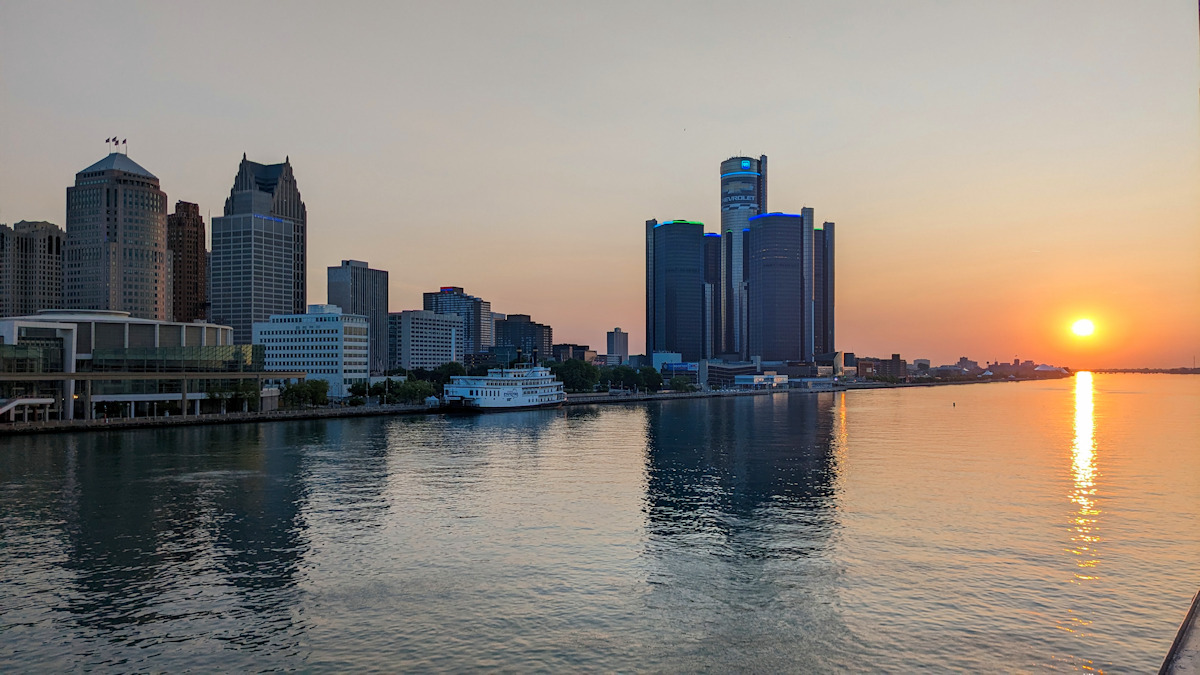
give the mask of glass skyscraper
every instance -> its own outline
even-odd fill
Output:
[[[813,259],[812,244],[813,240],[812,209],[805,208],[801,214],[770,213],[749,218],[748,295],[749,355],[761,357],[765,361],[813,361],[813,290],[812,277]]]
[[[834,243],[835,223],[826,221],[821,228],[814,229],[814,263],[813,267],[814,283],[814,350],[818,355],[836,352],[835,339],[834,288],[835,272],[835,252]]]
[[[707,322],[705,312],[705,239],[702,222],[677,220],[660,223],[650,219],[646,224],[646,295],[647,327],[646,350],[647,356],[657,352],[678,352],[686,363],[707,358],[705,332]]]
[[[212,321],[233,327],[236,342],[241,345],[250,343],[254,323],[268,320],[272,314],[302,314],[307,311],[305,286],[306,210],[297,187],[290,163],[264,165],[248,161],[244,155],[222,217],[212,218],[211,278],[209,286]]]
[[[733,157],[722,162],[720,167],[722,248],[720,297],[721,329],[720,353],[746,358],[748,354],[746,337],[748,316],[747,308],[746,242],[749,218],[767,212],[767,157],[763,155],[756,159],[748,157]]]

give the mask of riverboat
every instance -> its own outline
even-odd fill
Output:
[[[562,406],[566,399],[563,385],[548,368],[537,366],[520,366],[512,368],[490,368],[485,376],[453,376],[450,383],[445,385],[442,400],[443,407],[449,410],[457,410],[483,412],[552,407]]]

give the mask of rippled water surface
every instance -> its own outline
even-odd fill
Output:
[[[460,417],[400,417],[0,438],[0,671],[100,670],[456,670],[497,667],[517,670],[782,671],[955,669],[1148,671],[1157,668],[1200,580],[1200,377],[1085,375],[1061,381],[683,401]]]

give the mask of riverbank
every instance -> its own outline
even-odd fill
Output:
[[[0,428],[0,436],[12,434],[63,433],[82,431],[138,429],[184,426],[226,424],[401,415],[444,414],[440,409],[432,409],[422,404],[410,405],[384,405],[349,407],[314,408],[256,413],[235,413],[162,417],[117,418],[36,422],[18,422]],[[1002,380],[902,383],[869,382],[859,383],[842,383],[830,388],[814,389],[768,389],[737,391],[679,392],[641,392],[578,394],[568,394],[565,406],[615,404],[668,400],[767,395],[781,393],[806,394],[835,391],[975,384],[1026,381],[1044,378],[1027,378],[1012,380]]]

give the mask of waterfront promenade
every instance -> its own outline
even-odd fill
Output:
[[[0,434],[58,433],[94,430],[134,429],[263,422],[402,415],[442,414],[442,410],[421,404],[401,405],[338,406],[276,411],[179,416],[161,416],[126,418],[106,418],[87,420],[62,420],[19,422],[0,427]],[[810,394],[812,390],[749,390],[745,391],[681,392],[665,392],[568,394],[565,405],[582,405],[626,403],[661,400],[761,395],[791,391]]]

